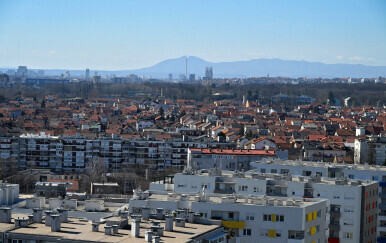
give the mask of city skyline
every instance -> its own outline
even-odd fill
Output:
[[[32,2],[24,1],[1,1],[0,6],[0,67],[26,65],[31,68],[92,69],[113,70],[141,68],[151,66],[163,60],[183,56],[198,56],[211,62],[221,62],[268,58],[278,58],[288,60],[303,60],[315,62],[360,64],[376,66],[386,66],[386,18],[384,14],[386,3],[382,1],[365,2],[365,1],[316,2],[298,1],[289,3],[282,1],[246,1],[239,3],[232,1],[186,1],[182,2],[172,1],[161,2],[153,1],[118,1],[113,4],[106,1],[84,1],[54,2],[41,0]]]

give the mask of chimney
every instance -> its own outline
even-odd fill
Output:
[[[172,232],[173,230],[173,218],[175,218],[171,215],[166,215],[165,218],[165,231],[168,231]]]
[[[176,212],[176,217],[181,218],[186,218],[186,211],[182,209],[177,209]]]
[[[36,223],[42,223],[42,209],[38,208],[34,208],[33,211],[33,222]]]
[[[100,223],[98,222],[93,222],[92,225],[92,231],[94,232],[98,232],[99,231],[99,227]]]
[[[59,232],[61,229],[61,221],[60,217],[62,217],[58,214],[52,214],[50,215],[51,221],[51,232]]]
[[[0,223],[10,223],[11,221],[11,208],[5,207],[1,207],[0,210]]]
[[[162,208],[157,208],[156,211],[156,215],[158,220],[162,220],[163,218],[163,213],[164,209]]]
[[[142,209],[142,216],[143,220],[149,220],[150,216],[150,208],[149,208],[145,206],[143,206]]]
[[[180,227],[185,227],[185,218],[176,218],[175,225],[175,226]]]
[[[124,219],[127,219],[128,217],[129,212],[127,211],[121,211],[120,213],[120,217]]]
[[[140,234],[140,220],[136,219],[132,219],[131,224],[131,235],[134,237],[138,238]]]
[[[51,215],[55,213],[51,210],[46,210],[48,211],[45,211],[46,216],[45,219],[45,226],[51,226]]]
[[[119,225],[112,225],[112,228],[113,234],[118,234]]]
[[[145,242],[150,243],[152,242],[152,236],[153,232],[151,231],[145,231]]]
[[[21,219],[20,218],[16,218],[14,219],[15,223],[15,227],[20,227],[20,221]]]
[[[27,227],[28,225],[29,219],[25,218],[21,218],[23,219],[20,219],[20,225],[18,226],[23,227]]]
[[[194,212],[193,211],[189,211],[188,214],[188,222],[190,223],[194,223]]]
[[[68,210],[66,209],[61,208],[57,209],[57,210],[61,217],[60,218],[61,222],[64,223],[64,222],[67,223],[68,221]]]
[[[28,215],[28,219],[29,223],[33,223],[34,222],[33,219],[33,215]]]
[[[160,241],[160,237],[158,236],[153,236],[152,241],[152,243],[159,243]]]
[[[105,235],[111,235],[112,233],[112,226],[107,226],[103,227],[105,228]]]

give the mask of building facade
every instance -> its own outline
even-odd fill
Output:
[[[378,197],[378,183],[373,181],[367,181],[331,178],[322,177],[318,175],[312,176],[295,176],[287,173],[282,175],[267,173],[261,173],[254,170],[243,172],[223,171],[213,169],[207,172],[197,171],[195,172],[175,173],[173,185],[160,182],[150,184],[150,191],[154,192],[174,189],[175,192],[182,193],[194,193],[204,189],[206,193],[213,194],[230,194],[260,196],[266,195],[280,197],[319,198],[328,199],[327,205],[329,212],[329,216],[326,220],[329,231],[327,235],[329,242],[376,242],[376,220],[378,211],[377,207]]]
[[[262,173],[276,173],[281,174],[290,173],[294,175],[311,176],[319,175],[323,177],[336,178],[342,178],[346,177],[351,179],[375,181],[379,183],[378,194],[378,205],[374,205],[365,206],[369,209],[367,211],[363,216],[364,218],[369,217],[373,210],[379,211],[377,217],[367,218],[367,222],[377,220],[376,235],[377,233],[377,242],[386,242],[386,167],[365,165],[339,164],[318,162],[290,161],[275,160],[271,161],[251,163],[251,167]],[[365,227],[361,234],[366,235],[371,234],[373,230]],[[366,197],[375,197],[374,193],[365,192]]]
[[[157,170],[161,171],[171,168],[181,170],[187,165],[188,148],[208,148],[225,147],[230,146],[225,143],[205,143],[189,141],[183,141],[183,139],[175,139],[170,141],[164,140],[138,139],[124,139],[114,135],[110,137],[102,137],[91,139],[85,137],[78,134],[74,136],[53,136],[43,133],[37,134],[23,134],[18,137],[6,136],[0,136],[0,159],[5,161],[4,166],[10,167],[4,170],[10,171],[12,163],[16,163],[19,170],[34,168],[47,169],[57,173],[68,172],[85,172],[96,164],[106,171],[113,172],[118,172],[138,166],[145,166],[152,170]]]
[[[209,223],[212,220],[220,221],[223,226],[228,230],[229,237],[236,239],[236,242],[250,243],[282,243],[286,242],[295,243],[316,242],[320,243],[325,242],[326,208],[327,204],[327,200],[323,199],[308,199],[310,198],[298,199],[288,198],[284,200],[272,197],[252,197],[239,195],[237,196],[223,196],[191,194],[170,193],[168,194],[162,193],[150,195],[137,191],[132,199],[130,199],[129,208],[130,213],[140,213],[143,208],[148,208],[154,213],[158,212],[169,213],[181,213],[184,215],[193,214],[197,215],[200,220],[204,220]]]

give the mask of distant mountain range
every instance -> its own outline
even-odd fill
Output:
[[[272,77],[276,76],[296,78],[300,77],[315,78],[319,77],[326,78],[346,77],[359,78],[373,78],[386,76],[386,66],[369,66],[357,64],[326,64],[318,62],[314,62],[274,59],[254,59],[247,61],[219,62],[217,63],[209,62],[197,57],[190,56],[188,60],[188,74],[195,74],[196,78],[205,76],[204,75],[206,65],[213,67],[213,73],[215,78],[230,78],[235,77],[239,78],[248,77],[260,77],[268,75]],[[150,76],[154,78],[167,78],[170,72],[173,74],[173,78],[178,78],[179,74],[185,74],[185,66],[186,56],[173,59],[168,59],[150,67],[133,70],[119,70],[115,71],[97,70],[91,70],[90,75],[93,75],[95,71],[102,75],[108,74],[109,75],[114,74],[117,76],[125,76],[129,74],[135,74],[141,76]],[[45,71],[45,75],[59,75],[66,71],[70,71],[72,76],[85,75],[85,70],[68,70],[51,69]]]

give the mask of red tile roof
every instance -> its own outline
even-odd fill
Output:
[[[268,151],[264,150],[243,149],[201,149],[191,148],[192,153],[212,154],[218,154],[237,155],[256,155],[271,156],[275,156],[275,151],[269,150]]]

